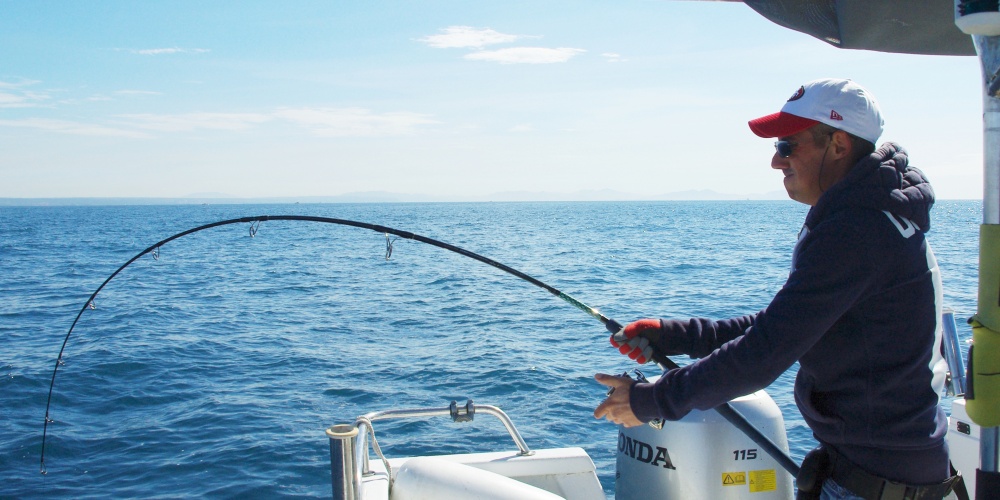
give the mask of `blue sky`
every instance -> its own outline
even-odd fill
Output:
[[[931,180],[940,199],[982,198],[982,112],[979,63],[975,57],[918,56],[835,49],[815,39],[774,25],[740,3],[675,1],[350,2],[329,0],[284,2],[121,1],[83,2],[3,2],[0,22],[0,197],[178,197],[211,192],[239,197],[332,196],[357,192],[384,191],[444,199],[502,199],[513,191],[581,198],[583,192],[610,190],[630,198],[652,198],[664,193],[697,190],[752,196],[782,191],[781,174],[769,168],[773,141],[753,136],[745,121],[777,110],[800,84],[819,77],[851,77],[876,94],[887,121],[882,139],[900,143]]]

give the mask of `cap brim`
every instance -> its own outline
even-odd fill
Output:
[[[784,112],[779,112],[752,120],[748,122],[750,129],[758,136],[764,138],[773,138],[790,136],[815,125],[821,122]]]

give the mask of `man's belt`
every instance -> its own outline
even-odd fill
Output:
[[[948,494],[962,477],[957,474],[939,484],[918,486],[895,482],[873,475],[858,467],[839,454],[831,447],[824,446],[830,461],[830,478],[840,485],[855,494],[869,500],[941,500]]]

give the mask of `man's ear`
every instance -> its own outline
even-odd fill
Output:
[[[832,155],[832,159],[841,159],[846,157],[850,157],[853,153],[853,144],[847,132],[840,130],[836,130],[830,137],[830,142],[831,141],[829,153]]]

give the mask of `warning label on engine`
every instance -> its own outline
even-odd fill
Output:
[[[773,469],[769,470],[763,470],[749,471],[749,489],[751,493],[770,491],[776,490],[776,470]]]
[[[741,471],[739,472],[730,472],[722,473],[722,486],[739,486],[746,485],[746,473]]]

